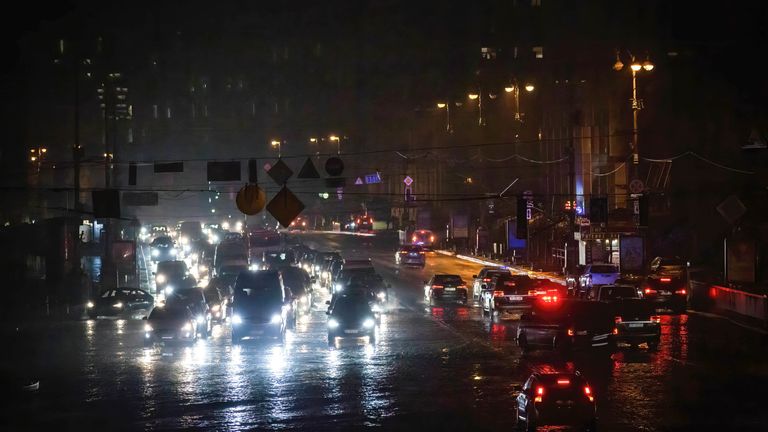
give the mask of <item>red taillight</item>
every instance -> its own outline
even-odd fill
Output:
[[[534,401],[537,402],[542,402],[543,398],[544,391],[544,387],[540,386],[539,385],[536,389],[536,395]]]
[[[541,297],[541,298],[543,302],[551,303],[555,303],[559,300],[558,296],[554,295],[545,295]]]
[[[618,335],[618,328],[614,327],[613,332],[614,335]]]
[[[434,241],[435,239],[435,237],[434,236],[430,236],[430,241]]]
[[[675,291],[675,294],[686,295],[687,293],[686,289],[680,289]]]
[[[405,255],[409,252],[403,251],[401,251],[400,254]]]
[[[412,238],[412,242],[416,242],[418,239],[418,237],[417,236],[413,236]]]
[[[503,297],[504,295],[504,291],[493,291],[493,297]]]
[[[594,396],[593,398],[592,392],[589,386],[585,386],[584,388],[584,392],[590,401],[591,402],[595,401],[594,400]]]
[[[418,253],[421,255],[425,255],[425,252],[421,251]]]
[[[620,316],[616,316],[614,320],[616,324],[620,324],[622,322],[622,318]]]
[[[568,385],[570,384],[570,380],[568,379],[558,379],[557,382],[558,385]]]
[[[671,282],[672,279],[667,277],[664,277],[660,278],[660,281],[664,283],[668,283]]]
[[[442,285],[438,285],[434,284],[436,285],[432,285],[432,288],[444,288],[444,286]]]
[[[570,336],[574,336],[574,330],[572,329],[568,329],[567,331],[567,335]]]
[[[483,277],[482,282],[489,282],[492,280],[489,278],[484,278]]]
[[[650,316],[650,320],[651,322],[660,323],[661,317],[659,316]]]
[[[657,292],[657,291],[650,288],[645,288],[644,292],[646,295],[651,294],[656,294]]]
[[[456,288],[460,288],[461,290],[461,288],[465,289],[468,287],[465,285],[460,285]]]

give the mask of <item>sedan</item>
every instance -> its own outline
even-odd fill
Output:
[[[451,274],[435,274],[429,281],[425,281],[424,294],[425,298],[425,302],[431,306],[439,302],[453,302],[467,305],[468,292],[467,285],[459,275]]]
[[[145,339],[145,345],[149,346],[155,343],[193,343],[197,340],[196,321],[193,313],[187,307],[175,307],[155,307],[147,318],[144,327]]]
[[[367,337],[368,341],[372,343],[375,341],[376,323],[376,318],[369,304],[369,300],[367,296],[354,294],[345,294],[337,298],[326,313],[328,317],[327,325],[328,329],[328,344],[335,344],[336,338],[354,338]]]
[[[86,305],[87,314],[91,318],[104,317],[127,318],[140,318],[145,317],[154,305],[154,297],[142,290],[135,288],[119,288],[102,291],[96,299],[89,301]]]
[[[577,372],[549,372],[545,373],[534,373],[526,381],[524,385],[514,388],[519,392],[516,401],[518,430],[535,431],[539,425],[563,425],[574,426],[591,431],[596,431],[596,404],[594,391],[587,381]]]
[[[398,265],[408,265],[417,266],[422,268],[425,267],[426,261],[426,254],[423,248],[419,246],[406,245],[399,248],[395,255],[395,263]]]

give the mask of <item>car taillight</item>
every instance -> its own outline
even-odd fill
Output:
[[[418,238],[417,236],[413,236],[412,238],[412,242],[416,242]]]
[[[646,295],[651,294],[656,294],[657,292],[656,290],[649,288],[645,288],[644,292]]]
[[[613,332],[614,335],[618,335],[618,328],[614,327]]]
[[[539,385],[536,389],[536,395],[534,401],[537,402],[542,402],[544,393],[544,387],[540,386]]]
[[[680,289],[675,291],[675,294],[686,295],[687,293],[686,289]]]
[[[666,277],[662,277],[661,279],[660,277],[660,281],[663,283],[667,283],[671,282],[671,278]]]
[[[568,329],[567,331],[567,335],[570,336],[574,336],[574,330],[572,329]]]
[[[493,297],[503,297],[504,295],[504,291],[493,291]]]
[[[590,402],[594,402],[594,398],[592,394],[591,388],[589,386],[585,386],[584,388],[584,392],[590,401]]]
[[[554,295],[545,295],[540,297],[543,302],[551,303],[555,303],[559,300],[558,296]]]
[[[400,254],[405,255],[409,252],[403,251],[401,251]]]
[[[421,255],[425,255],[425,252],[424,251],[420,251],[419,254]]]
[[[489,282],[492,280],[489,278],[484,278],[483,277],[482,282]]]
[[[460,285],[456,288],[460,288],[461,290],[461,288],[466,289],[467,287],[468,286],[461,284],[463,285]]]
[[[568,385],[570,384],[570,380],[566,378],[567,379],[558,379],[557,382],[558,385]]]
[[[614,320],[616,324],[620,324],[622,322],[622,318],[620,316],[616,316]]]
[[[444,288],[444,286],[442,285],[438,285],[434,284],[436,285],[432,285],[432,288]]]
[[[650,320],[651,322],[660,323],[661,316],[650,316]]]

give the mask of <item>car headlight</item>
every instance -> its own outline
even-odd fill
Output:
[[[174,287],[172,286],[167,286],[164,291],[165,291],[166,296],[172,294]]]
[[[185,244],[183,247],[184,252],[188,252],[191,251],[191,246],[189,244]]]
[[[151,252],[152,257],[158,257],[160,255],[160,251],[157,249],[152,249]]]
[[[336,319],[332,318],[328,320],[328,327],[332,329],[339,327],[339,323]]]
[[[384,299],[386,298],[386,293],[384,292],[379,292],[377,295],[378,298],[383,300]]]
[[[328,278],[329,276],[329,272],[327,271],[323,271],[321,274],[322,277],[324,278]]]
[[[200,324],[204,323],[205,321],[205,317],[202,315],[198,315],[196,319],[196,322]]]
[[[374,319],[368,318],[363,322],[363,327],[369,329],[374,327],[375,323]]]
[[[191,255],[190,253],[190,258],[193,260],[198,260],[199,256],[197,253],[192,253]]]
[[[165,275],[163,274],[158,274],[156,277],[156,283],[162,284],[168,281]]]
[[[214,312],[218,312],[220,310],[220,306],[221,305],[217,304],[213,306],[211,310]]]
[[[303,303],[307,303],[308,301],[308,297],[306,296],[302,296],[300,299],[301,302]]]
[[[184,245],[187,245],[189,242],[189,238],[185,236],[183,236],[180,238],[180,242]]]
[[[339,283],[335,283],[334,286],[334,290],[335,292],[339,292],[342,291],[342,285]]]
[[[170,251],[170,253],[172,256],[176,256],[178,254],[178,250],[176,248],[172,248]]]
[[[192,329],[192,325],[191,323],[187,323],[183,325],[181,329],[183,331],[191,331]]]
[[[239,315],[233,315],[232,319],[232,323],[236,325],[238,324],[242,324],[243,320],[241,316]]]
[[[123,303],[122,302],[118,302],[114,304],[113,307],[117,308],[121,308],[123,307]]]
[[[147,332],[151,332],[153,331],[153,327],[149,324],[145,324],[144,327],[144,331]]]
[[[316,270],[314,271],[318,271],[320,270],[320,266],[319,265],[315,265],[314,269]]]
[[[270,320],[271,325],[272,324],[276,324],[281,323],[282,319],[281,315],[279,314],[273,314]]]
[[[208,267],[205,265],[199,265],[198,267],[198,271],[200,272],[204,272],[208,271]]]
[[[94,307],[94,303],[92,301],[88,301],[90,302],[87,302],[86,307],[88,308],[92,308]]]

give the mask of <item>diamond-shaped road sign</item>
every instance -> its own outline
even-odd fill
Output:
[[[287,188],[284,186],[273,198],[266,206],[267,211],[285,228],[289,227],[291,222],[302,212],[305,207],[303,203]]]
[[[273,166],[271,166],[267,173],[278,185],[284,185],[287,181],[293,174],[293,171],[281,160],[283,159],[279,159]]]
[[[414,181],[410,176],[406,176],[404,180],[402,181],[408,186],[410,186],[413,182]]]

